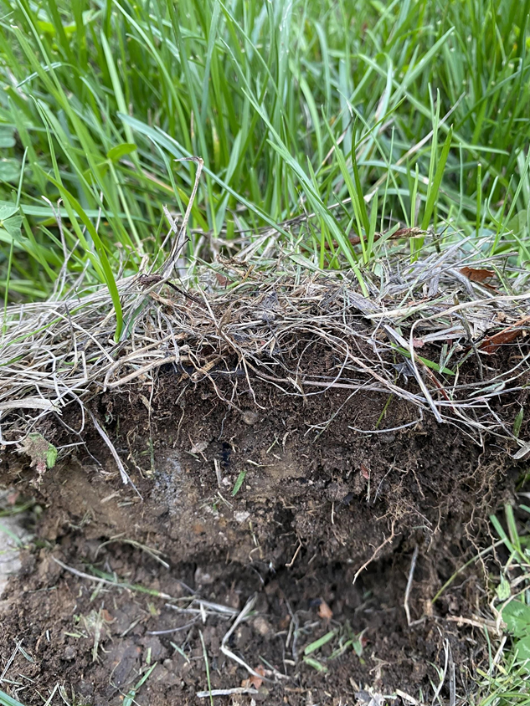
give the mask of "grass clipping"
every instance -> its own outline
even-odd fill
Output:
[[[259,380],[301,398],[339,387],[352,396],[377,391],[405,400],[417,409],[417,420],[403,425],[411,427],[431,413],[438,422],[456,425],[479,443],[487,433],[512,441],[516,459],[528,452],[513,426],[498,414],[499,404],[527,385],[529,353],[526,338],[530,315],[528,273],[510,270],[509,258],[480,259],[464,240],[439,254],[433,246],[425,246],[423,257],[411,262],[410,255],[395,248],[363,275],[366,295],[361,294],[357,279],[348,271],[311,271],[301,266],[299,256],[280,252],[276,260],[248,262],[218,258],[214,264],[195,271],[193,280],[153,274],[136,275],[116,282],[126,324],[120,341],[115,342],[115,316],[111,298],[105,286],[60,300],[13,306],[6,309],[0,355],[0,444],[22,446],[47,415],[63,415],[67,405],[81,405],[83,424],[92,423],[112,450],[112,443],[90,409],[89,401],[103,391],[152,388],[162,367],[176,369],[186,385],[207,381],[228,406],[238,406],[217,384],[223,376],[235,385],[244,377],[250,388]],[[377,429],[357,429],[359,433],[379,433]],[[127,482],[126,472],[118,458],[122,479]],[[315,367],[315,352],[323,364]]]

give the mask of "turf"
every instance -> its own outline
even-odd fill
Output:
[[[192,272],[196,262],[244,253],[267,256],[272,238],[295,253],[301,265],[313,269],[354,269],[362,289],[366,269],[376,268],[390,236],[409,228],[411,260],[417,256],[427,234],[437,233],[439,246],[463,237],[485,257],[512,250],[514,269],[527,266],[530,186],[528,145],[530,132],[529,0],[433,0],[358,1],[276,0],[267,3],[205,0],[138,0],[76,0],[0,0],[0,294],[6,304],[65,296],[83,278],[83,287],[106,283],[113,299],[118,329],[122,319],[116,279],[163,264],[167,256],[168,208],[178,225],[189,205],[198,167],[189,157],[201,157],[204,166],[190,214],[185,264]],[[490,672],[484,675],[484,704],[528,703],[525,668],[514,652],[493,658]],[[515,548],[521,571],[527,571],[527,558]]]

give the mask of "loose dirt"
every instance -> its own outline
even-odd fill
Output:
[[[34,498],[42,513],[19,575],[11,580],[0,604],[2,669],[13,656],[0,687],[29,705],[39,704],[59,685],[70,702],[89,705],[122,704],[151,666],[155,666],[135,694],[135,703],[152,706],[209,703],[195,694],[211,690],[250,689],[257,693],[213,697],[216,704],[342,704],[369,703],[368,688],[381,695],[399,690],[417,698],[421,688],[426,699],[440,679],[435,666],[455,665],[454,686],[461,697],[468,687],[468,672],[487,655],[480,629],[458,625],[454,617],[473,617],[479,609],[482,566],[474,563],[432,604],[433,596],[488,536],[487,514],[510,498],[520,469],[500,442],[492,437],[479,446],[452,424],[438,424],[427,414],[413,426],[403,426],[418,419],[418,408],[378,392],[354,395],[338,388],[318,395],[290,396],[265,383],[218,374],[193,384],[185,372],[167,365],[151,387],[140,382],[126,393],[95,394],[89,405],[125,463],[135,487],[122,485],[113,457],[94,428],[86,424],[81,445],[62,449],[59,463],[37,482],[25,456],[3,453],[1,481]],[[41,432],[58,448],[77,443],[82,417],[75,407],[59,421],[49,418]],[[526,400],[524,391],[495,411],[510,423]],[[255,596],[251,614],[225,639],[235,618]],[[314,366],[329,364],[323,354]],[[449,695],[449,678],[440,693]],[[61,703],[58,690],[50,703]],[[247,667],[264,677],[251,676]]]

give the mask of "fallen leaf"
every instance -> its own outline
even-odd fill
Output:
[[[215,273],[216,278],[220,286],[226,288],[229,282],[229,278],[219,273]]]
[[[494,292],[498,291],[494,286],[484,281],[490,278],[495,275],[494,271],[489,270],[485,269],[477,269],[468,267],[460,268],[460,273],[467,277],[471,281],[479,283],[484,287]]]
[[[285,630],[289,626],[291,619],[290,615],[286,615],[281,619],[279,624],[280,630]]]
[[[322,600],[319,607],[318,611],[319,617],[325,620],[329,620],[333,617],[333,613],[332,611],[328,605],[324,600]]]
[[[31,433],[26,438],[18,447],[18,452],[27,454],[31,459],[30,467],[36,467],[39,476],[42,476],[46,470],[54,467],[57,457],[58,452],[56,447],[50,443],[39,433]]]
[[[460,269],[460,273],[472,281],[482,283],[486,280],[494,276],[495,272],[490,270],[484,269],[477,269],[469,267],[464,267]]]
[[[263,683],[263,679],[253,674],[249,679],[249,685],[253,687],[258,691]],[[260,664],[254,671],[261,676],[265,676],[265,670]]]
[[[410,228],[403,228],[399,229],[389,237],[392,239],[409,238],[413,238],[423,236],[427,233],[420,228],[416,227]]]
[[[488,337],[484,340],[480,346],[480,350],[490,355],[494,354],[501,346],[513,341],[523,333],[523,329],[519,328],[519,329],[510,328]]]
[[[480,350],[488,354],[494,354],[499,347],[516,339],[520,335],[527,335],[527,326],[523,326],[523,324],[527,324],[530,320],[530,316],[525,316],[503,330],[484,339],[479,347]]]

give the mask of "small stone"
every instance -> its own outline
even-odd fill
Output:
[[[214,579],[207,571],[204,571],[199,565],[195,572],[194,580],[196,585],[204,586],[209,585],[213,583]]]
[[[268,688],[262,685],[259,689],[259,693],[256,695],[254,697],[255,702],[264,702],[269,699],[270,693],[270,692]]]
[[[64,651],[64,658],[69,661],[70,661],[75,659],[77,655],[77,651],[75,647],[71,645],[67,645]]]
[[[271,634],[272,630],[270,623],[262,616],[257,616],[254,620],[252,624],[253,628],[262,636],[265,637]]]
[[[234,519],[239,523],[245,522],[250,516],[250,513],[246,511],[238,511],[234,512]]]
[[[239,649],[243,649],[249,642],[251,638],[251,633],[250,628],[246,625],[242,625],[237,628],[235,635],[236,642]]]
[[[193,443],[191,448],[189,452],[191,454],[201,454],[208,448],[209,442],[207,441],[200,441],[202,442]]]
[[[250,410],[246,410],[242,415],[242,419],[245,424],[249,425],[253,425],[257,423],[259,419],[259,415],[255,412]]]

